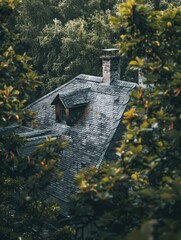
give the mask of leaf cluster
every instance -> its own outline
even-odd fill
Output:
[[[60,160],[59,152],[66,146],[60,139],[49,139],[35,150],[32,154],[19,155],[19,150],[27,143],[26,139],[20,138],[15,129],[23,129],[24,125],[31,124],[33,117],[33,113],[25,109],[26,104],[30,101],[39,83],[36,76],[28,62],[29,58],[24,55],[17,54],[16,51],[17,38],[8,26],[8,20],[16,9],[16,1],[0,1],[0,42],[0,109],[0,197],[0,239],[6,240],[25,239],[42,239],[51,232],[48,226],[56,221],[60,213],[60,205],[52,201],[46,193],[46,187],[50,184],[50,180],[59,178],[61,174],[58,170],[56,165]]]
[[[90,170],[79,175],[79,193],[74,195],[76,208],[80,209],[79,213],[75,213],[79,220],[77,230],[81,224],[88,226],[94,226],[89,238],[83,237],[81,239],[147,239],[179,239],[181,222],[180,218],[181,214],[180,209],[181,196],[180,171],[181,167],[180,162],[180,102],[180,26],[181,8],[170,6],[167,10],[155,11],[151,6],[141,4],[135,0],[129,0],[119,5],[117,17],[112,17],[111,21],[115,27],[120,29],[121,34],[118,46],[122,55],[126,56],[130,59],[129,66],[131,69],[139,71],[139,75],[145,79],[143,85],[138,87],[131,96],[131,100],[130,107],[124,115],[124,122],[126,126],[126,131],[123,139],[116,151],[121,157],[116,166],[110,164],[101,166],[100,169]],[[132,231],[140,226],[140,230]],[[114,169],[113,175],[111,175],[112,169]]]

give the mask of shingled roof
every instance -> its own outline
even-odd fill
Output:
[[[69,146],[63,152],[62,161],[57,167],[64,172],[62,179],[59,182],[53,181],[46,191],[61,202],[62,210],[65,215],[67,214],[67,207],[68,197],[72,191],[75,191],[74,182],[74,177],[83,167],[100,166],[104,158],[105,154],[116,131],[124,112],[128,102],[130,93],[135,87],[135,83],[120,81],[116,80],[109,85],[106,85],[103,81],[102,77],[98,77],[81,74],[72,80],[39,99],[28,107],[29,108],[37,113],[36,119],[37,127],[40,130],[51,129],[51,133],[54,134],[68,136],[70,140]],[[86,103],[87,105],[82,116],[75,125],[71,126],[66,125],[64,122],[57,123],[55,120],[55,106],[50,104],[58,97],[63,101],[66,106],[72,107],[78,104]]]
[[[90,96],[91,88],[89,87],[87,88],[81,89],[77,89],[73,91],[62,93],[60,90],[60,92],[55,98],[51,104],[51,105],[55,105],[58,99],[61,100],[61,101],[66,108],[72,108],[80,106],[85,105],[90,101],[89,96]]]

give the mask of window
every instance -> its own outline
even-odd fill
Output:
[[[66,110],[62,103],[58,101],[55,105],[56,119],[57,122],[66,122]]]

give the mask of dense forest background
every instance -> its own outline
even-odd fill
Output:
[[[64,1],[40,0],[24,0],[19,8],[19,14],[15,19],[17,32],[20,32],[21,43],[19,49],[21,53],[25,52],[32,57],[32,62],[43,83],[42,89],[42,93],[49,91],[63,83],[82,73],[97,75],[101,75],[101,62],[100,64],[101,49],[113,46],[118,38],[118,34],[109,27],[109,18],[115,8],[116,0],[108,1],[95,0],[83,1],[72,1],[68,0]]]
[[[101,76],[101,62],[100,57],[102,54],[102,49],[114,46],[119,41],[120,30],[111,27],[109,20],[110,16],[115,14],[117,9],[118,3],[125,2],[124,0],[111,0],[107,1],[101,0],[75,1],[71,0],[23,0],[19,6],[18,13],[13,21],[15,24],[16,31],[19,33],[21,41],[18,51],[23,54],[25,51],[32,59],[32,64],[40,77],[42,82],[41,88],[39,94],[44,94],[58,86],[70,80],[81,73]],[[123,58],[122,65],[121,78],[127,78],[127,59]],[[170,2],[169,0],[160,1],[159,8],[165,9]],[[154,1],[143,1],[147,4],[154,4]],[[171,1],[174,4],[179,6],[179,1]],[[129,74],[129,80],[132,75],[133,74]]]
[[[181,240],[181,207],[180,123],[180,82],[181,78],[180,59],[180,42],[181,2],[176,0],[121,0],[102,1],[98,0],[25,0],[21,1],[4,0],[0,2],[0,162],[0,238],[4,240],[33,240],[37,239],[56,240],[121,240]],[[18,126],[23,126],[28,123],[33,125],[34,113],[26,110],[25,106],[41,95],[60,85],[81,73],[100,75],[101,71],[100,57],[102,48],[115,46],[119,47],[121,58],[125,63],[121,77],[129,81],[127,71],[141,71],[147,80],[146,84],[150,84],[155,87],[146,89],[138,88],[132,95],[129,109],[124,115],[126,130],[120,145],[116,150],[120,157],[119,161],[115,163],[105,163],[99,168],[84,169],[76,178],[78,191],[71,198],[72,205],[70,218],[64,218],[61,214],[61,207],[48,196],[42,195],[42,190],[46,188],[53,176],[58,178],[62,175],[56,168],[56,163],[60,161],[58,152],[67,146],[58,139],[50,139],[42,145],[29,157],[18,156],[17,149],[27,141],[10,131]]]

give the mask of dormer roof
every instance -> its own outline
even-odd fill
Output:
[[[52,102],[51,105],[55,105],[59,99],[61,101],[65,108],[73,108],[85,105],[89,103],[90,99],[91,88],[89,87],[86,88],[80,89],[76,89],[76,90],[63,93],[61,92],[57,94],[57,95]]]

